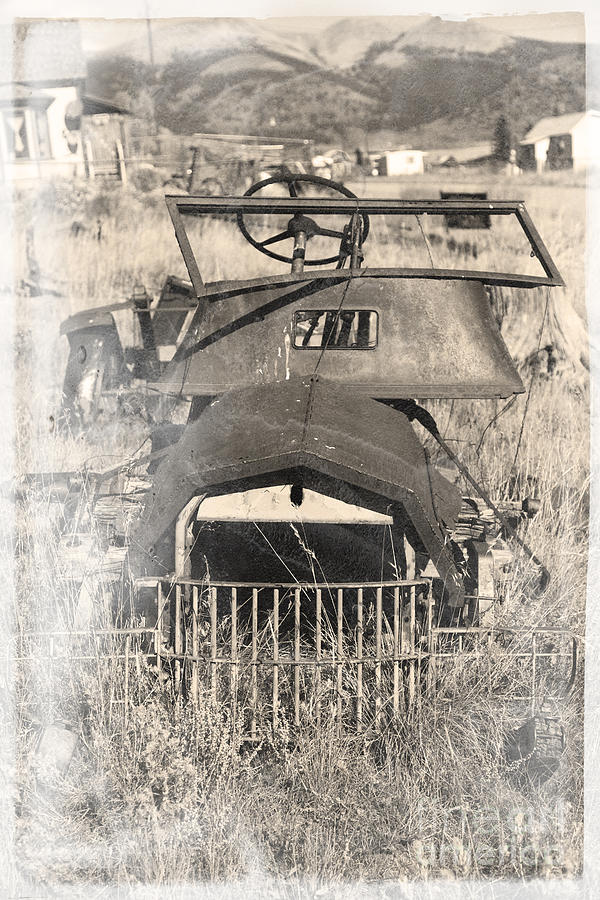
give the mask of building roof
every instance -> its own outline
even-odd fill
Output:
[[[12,105],[21,107],[26,106],[31,106],[44,108],[48,106],[54,98],[47,93],[34,90],[29,86],[15,83],[13,84],[0,84],[0,104],[4,107]]]
[[[47,90],[36,88],[26,84],[11,83],[9,84],[0,84],[0,105],[4,107],[11,105],[21,107],[26,106],[46,108],[55,99],[52,93]],[[77,115],[115,114],[124,115],[132,115],[127,109],[104,99],[86,94],[82,97],[82,102],[75,101],[69,106],[79,105]]]
[[[427,151],[405,147],[398,147],[398,148],[381,151],[382,155],[389,154],[416,155],[424,155]]]
[[[465,163],[491,156],[493,151],[493,147],[491,143],[485,143],[467,147],[447,148],[424,151],[426,155],[428,163],[438,164],[442,164],[452,159],[459,163]]]
[[[580,121],[587,113],[584,111],[552,117],[546,117],[539,120],[520,143],[523,144],[530,144],[550,137],[569,133]]]
[[[81,41],[80,27],[78,20],[50,20],[20,19],[11,24],[0,27],[0,83],[18,82],[23,83],[46,83],[75,82],[86,77],[86,66]]]
[[[105,100],[96,96],[85,94],[83,98],[83,115],[109,114],[131,115],[130,111],[110,101]]]

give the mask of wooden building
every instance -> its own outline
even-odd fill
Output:
[[[552,117],[546,117],[538,121],[519,144],[519,165],[525,169],[536,169],[539,173],[548,170],[571,169],[578,171],[585,171],[596,162],[600,143],[600,111],[590,110]]]
[[[107,167],[118,171],[119,152],[123,155],[126,142],[124,122],[127,111],[104,100],[86,94],[86,65],[81,43],[79,23],[74,20],[22,20],[0,29],[0,174],[7,181],[24,181],[42,178],[86,176]]]

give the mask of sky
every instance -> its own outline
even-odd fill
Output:
[[[368,15],[413,15],[434,14],[456,19],[486,16],[503,17],[504,22],[495,21],[494,25],[513,33],[514,23],[509,21],[515,13],[520,20],[517,33],[523,33],[524,29],[533,37],[538,29],[536,20],[546,26],[538,16],[528,22],[528,13],[585,12],[590,26],[600,25],[600,10],[589,0],[533,0],[526,6],[517,0],[472,0],[470,7],[463,11],[453,0],[413,0],[413,5],[406,1],[399,7],[397,0],[371,0],[368,6]],[[190,17],[214,12],[214,7],[192,0],[0,0],[0,18],[6,20],[12,17],[103,17],[132,18],[181,16]],[[284,15],[290,23],[295,19],[300,20],[303,31],[318,29],[321,23],[326,26],[337,18],[365,14],[365,4],[360,0],[304,0],[301,5],[303,17],[289,17],[290,4],[285,0],[220,0],[218,7],[219,16],[238,16],[275,17],[274,27],[281,28]],[[571,28],[563,20],[561,27]]]
[[[269,18],[268,27],[279,32],[297,29],[305,32],[316,32],[340,18],[365,14],[366,8],[370,15],[439,15],[455,19],[473,18],[485,21],[487,25],[511,34],[546,40],[576,41],[585,39],[582,18],[584,12],[586,40],[600,43],[600,4],[591,0],[532,0],[526,5],[518,0],[472,0],[465,10],[453,0],[407,0],[401,5],[395,0],[370,0],[368,7],[360,0],[301,0],[302,17],[288,17],[291,6],[287,0],[219,0],[218,15]],[[215,6],[196,0],[0,0],[0,22],[16,17],[41,17],[108,18],[195,17],[214,13]],[[84,29],[84,47],[90,53],[99,52],[123,41],[124,23],[120,24],[118,37],[109,22],[97,22]]]
[[[585,38],[584,16],[577,12],[513,16],[488,16],[477,19],[486,25],[515,36],[520,35],[531,38],[547,40],[578,41],[583,42]],[[84,50],[88,55],[109,50],[116,46],[121,46],[133,37],[133,29],[127,21],[114,22],[98,20],[84,20],[82,24],[82,37]],[[279,33],[286,34],[297,32],[316,34],[340,19],[344,16],[305,16],[303,17],[273,17],[261,19],[262,24]]]
[[[580,12],[569,12],[523,15],[489,15],[484,17],[468,14],[468,17],[494,28],[515,36],[523,36],[546,40],[578,41],[583,42],[585,33],[584,17]],[[315,33],[342,18],[342,16],[305,17],[271,17],[268,21],[269,27],[278,32],[288,33],[296,28],[300,31]],[[451,18],[464,18],[454,14]],[[401,14],[405,14],[404,7]]]

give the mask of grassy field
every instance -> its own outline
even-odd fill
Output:
[[[172,699],[168,684],[161,687],[152,672],[142,671],[129,695],[127,712],[109,701],[119,694],[121,675],[113,661],[49,670],[42,660],[33,666],[13,669],[10,679],[12,702],[4,724],[15,740],[9,787],[14,809],[8,821],[13,893],[35,890],[35,896],[101,891],[158,888],[160,896],[184,896],[183,884],[195,884],[211,894],[286,897],[377,896],[382,884],[469,878],[566,878],[581,871],[583,831],[583,701],[581,672],[572,697],[555,708],[567,733],[567,747],[554,776],[541,787],[525,777],[523,764],[508,764],[503,747],[515,720],[510,711],[490,702],[463,666],[454,672],[459,698],[450,708],[425,697],[418,710],[381,737],[307,728],[294,742],[285,732],[249,752],[224,709],[204,703],[196,710]],[[106,422],[83,436],[64,436],[54,427],[66,355],[66,339],[58,336],[59,321],[74,311],[123,299],[138,280],[155,294],[168,273],[186,276],[166,210],[160,196],[119,189],[102,193],[82,184],[76,191],[49,186],[37,196],[21,195],[13,201],[15,278],[14,459],[17,472],[110,467],[138,448],[148,434],[144,421]],[[552,580],[544,591],[535,590],[534,569],[520,553],[505,591],[504,624],[561,626],[584,636],[587,555],[589,392],[581,348],[562,342],[554,375],[535,377],[525,419],[526,397],[520,397],[484,434],[484,429],[503,404],[491,401],[430,404],[442,432],[494,498],[535,487],[542,509],[526,527],[528,543],[551,570]],[[584,318],[585,190],[573,181],[538,183],[530,179],[468,185],[486,189],[491,198],[524,199],[568,286],[555,292],[542,343],[573,333],[568,316]],[[18,631],[71,622],[75,600],[58,580],[56,509],[41,492],[18,503],[5,559],[16,571],[13,620]],[[261,272],[261,257],[248,246],[230,251],[231,223],[212,222],[199,237],[205,280],[252,277]],[[536,350],[545,294],[507,289],[498,301],[507,343],[520,359]],[[37,771],[33,749],[41,728],[59,718],[83,722],[78,750],[65,777]],[[359,195],[437,196],[440,184],[432,179],[388,181],[373,179],[355,186]],[[56,292],[30,298],[17,287],[27,275],[25,234],[31,224],[42,284]],[[512,247],[494,246],[494,261],[510,268]],[[525,366],[522,377],[529,387],[533,371]],[[378,264],[374,246],[366,262]],[[5,521],[12,513],[3,500]],[[73,221],[85,226],[76,235]]]

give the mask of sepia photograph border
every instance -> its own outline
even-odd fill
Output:
[[[590,433],[591,510],[589,528],[588,587],[586,607],[585,662],[585,764],[584,863],[583,877],[560,880],[519,882],[510,880],[449,882],[350,883],[335,886],[335,898],[440,898],[487,897],[494,898],[595,897],[600,881],[600,600],[598,593],[600,578],[600,252],[600,175],[587,180],[587,217],[586,300],[590,349]],[[337,16],[433,14],[453,18],[468,18],[472,16],[573,11],[585,14],[586,45],[596,45],[599,51],[588,55],[587,82],[600,86],[600,12],[589,0],[560,2],[502,3],[477,0],[467,10],[447,2],[422,2],[401,7],[389,1],[370,3],[368,10],[356,0],[327,0],[326,5],[313,0],[293,9],[281,0],[267,2],[224,0],[218,6],[218,17]],[[0,10],[2,25],[18,18],[138,18],[215,17],[215,11],[191,0],[86,0],[54,0],[6,0]],[[16,865],[12,845],[11,779],[13,772],[13,738],[10,727],[10,674],[7,669],[0,677],[2,711],[0,742],[0,898],[83,897],[83,885],[48,888],[48,892],[14,893]],[[86,897],[116,898],[245,898],[270,896],[268,880],[255,882],[250,880],[234,884],[180,884],[167,893],[164,886],[85,886]],[[8,309],[0,330],[0,357],[3,423],[10,423],[13,415],[11,317],[13,311]],[[3,658],[11,617],[10,606],[11,584],[0,599],[0,654]],[[289,896],[306,897],[318,896],[299,879]],[[12,261],[11,247],[1,247],[0,259],[4,272],[10,273]],[[15,468],[10,456],[0,460],[3,470],[2,481],[10,477]]]

